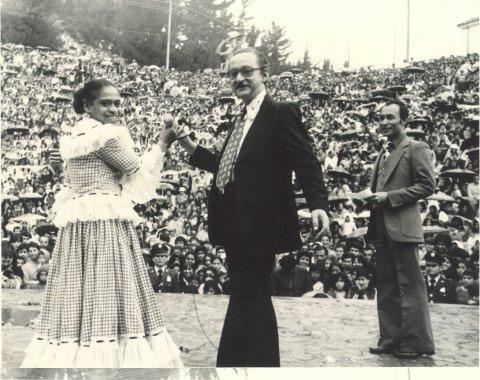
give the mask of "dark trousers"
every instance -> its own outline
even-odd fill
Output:
[[[228,271],[230,279],[231,289],[230,299],[221,337],[217,359],[217,367],[280,367],[278,331],[275,313],[271,298],[271,277],[274,264],[275,254],[267,249],[261,247],[243,246],[239,244],[226,245]]]
[[[375,218],[376,273],[377,295],[377,304],[380,332],[378,346],[383,348],[396,349],[402,352],[414,352],[425,353],[435,351],[429,313],[427,295],[424,281],[419,268],[418,247],[417,243],[403,243],[390,240],[386,234],[382,211],[377,211],[371,216]]]

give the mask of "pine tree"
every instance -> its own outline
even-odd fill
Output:
[[[280,73],[285,70],[288,66],[286,61],[290,53],[288,50],[292,42],[285,36],[286,32],[285,27],[280,26],[273,22],[266,34],[262,39],[262,43],[259,49],[267,58],[269,66],[269,71],[272,76]]]

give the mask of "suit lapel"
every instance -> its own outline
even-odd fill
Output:
[[[407,148],[410,143],[410,139],[406,136],[396,150],[390,155],[389,160],[390,162],[385,174],[384,185],[385,185],[390,177],[397,166],[401,158],[405,153]]]
[[[268,129],[269,123],[269,117],[273,108],[272,106],[273,100],[267,95],[266,95],[255,118],[252,123],[248,132],[243,142],[238,155],[237,162],[241,161],[258,143],[266,133]]]

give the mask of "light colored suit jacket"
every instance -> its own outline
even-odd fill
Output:
[[[383,183],[377,183],[377,191],[387,192],[389,202],[383,209],[386,231],[391,240],[401,242],[423,242],[424,240],[421,218],[417,202],[433,194],[436,184],[432,162],[432,156],[427,144],[423,142],[418,142],[406,137],[392,153],[389,158],[389,164]],[[374,180],[377,175],[380,155],[375,163],[370,185],[373,191]],[[368,227],[367,237],[372,239],[375,232],[372,218]]]

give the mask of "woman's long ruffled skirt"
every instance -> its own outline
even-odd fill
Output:
[[[81,368],[142,367],[181,367],[180,352],[166,331],[147,272],[135,229],[131,221],[109,220],[100,220],[71,223],[60,229],[52,257],[46,291],[41,313],[39,329],[26,350],[26,356],[21,366],[25,368],[40,367]]]

